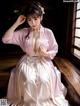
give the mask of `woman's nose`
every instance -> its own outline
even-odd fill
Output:
[[[35,25],[35,21],[33,19],[32,21],[33,27]]]

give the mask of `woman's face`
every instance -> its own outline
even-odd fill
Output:
[[[41,22],[41,17],[39,16],[34,15],[32,16],[28,16],[27,21],[30,27],[34,30],[35,30],[39,29]]]

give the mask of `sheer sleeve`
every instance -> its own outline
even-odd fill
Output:
[[[9,39],[7,41],[7,38],[4,39],[4,37],[2,38],[2,42],[7,44],[11,44],[20,45],[22,43],[24,35],[25,35],[26,32],[27,35],[28,31],[25,32],[25,29],[24,27],[23,29],[21,29],[17,31],[13,32]]]
[[[58,45],[54,36],[53,32],[49,29],[45,29],[44,34],[42,37],[43,38],[39,38],[41,39],[39,40],[37,45],[39,49],[39,46],[43,51],[43,56],[45,56],[51,59],[53,59],[58,51]]]
[[[49,46],[47,52],[50,58],[53,59],[57,53],[58,51],[58,45],[54,36],[53,32],[52,32],[50,29],[47,33]]]

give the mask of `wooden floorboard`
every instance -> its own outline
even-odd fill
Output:
[[[80,77],[77,73],[76,70],[79,70],[75,67],[73,67],[75,66],[71,64],[67,59],[63,59],[59,57],[57,57],[56,59],[55,57],[55,62],[59,68],[61,72],[62,73],[63,73],[65,77],[72,85],[75,89],[78,94],[80,95]]]
[[[73,102],[73,105],[72,106],[74,106],[76,103],[77,105],[76,106],[80,106],[80,75],[76,72],[79,71],[80,71],[80,70],[77,69],[68,59],[59,57],[56,57],[54,60],[54,62],[61,72],[62,75],[64,80],[65,80],[64,83],[66,86],[68,90],[68,94],[69,96],[67,97],[71,99],[69,100]]]

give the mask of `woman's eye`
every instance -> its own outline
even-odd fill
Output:
[[[34,18],[34,20],[37,20],[37,18]]]

